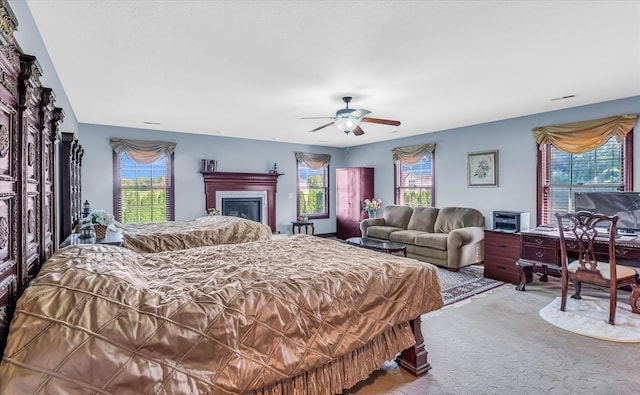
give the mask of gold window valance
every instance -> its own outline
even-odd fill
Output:
[[[407,166],[412,166],[416,164],[420,161],[422,157],[426,157],[428,160],[432,160],[432,155],[435,149],[435,143],[431,143],[429,144],[425,144],[392,148],[392,158],[394,161],[399,160],[403,164]]]
[[[149,164],[154,162],[164,155],[170,155],[175,151],[176,143],[171,142],[155,141],[131,140],[115,138],[111,138],[110,142],[113,150],[118,154],[122,152],[126,152],[127,156],[133,161],[139,164]]]
[[[296,161],[305,163],[309,168],[315,170],[319,169],[323,167],[327,167],[330,163],[331,155],[327,154],[309,153],[303,152],[295,152]]]
[[[547,144],[551,144],[556,148],[562,151],[574,154],[583,153],[592,150],[601,146],[605,143],[614,135],[618,142],[622,142],[627,134],[632,130],[637,120],[637,114],[628,114],[626,115],[616,116],[586,121],[564,124],[539,127],[532,129],[535,139],[541,148]]]

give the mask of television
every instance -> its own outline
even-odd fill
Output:
[[[612,216],[618,216],[617,229],[622,233],[640,233],[640,192],[575,192],[575,211],[585,211]]]

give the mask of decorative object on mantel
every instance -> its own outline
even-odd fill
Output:
[[[367,213],[369,218],[371,218],[375,217],[375,214],[378,209],[381,205],[381,199],[372,198],[371,200],[369,199],[365,199],[363,203],[363,210]]]
[[[202,159],[201,162],[201,171],[204,173],[210,172],[215,172],[217,168],[217,160]]]
[[[270,172],[268,173],[274,174],[278,174],[277,162],[276,164],[274,161],[273,169],[268,171]]]

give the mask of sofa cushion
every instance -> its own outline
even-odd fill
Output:
[[[389,240],[389,235],[393,232],[404,230],[404,229],[396,227],[388,226],[371,226],[367,228],[367,237],[371,237],[381,239]]]
[[[465,227],[474,226],[484,226],[484,216],[479,211],[472,208],[448,207],[440,208],[434,227],[434,231],[441,233],[448,233],[453,230]]]
[[[413,212],[411,216],[408,224],[407,229],[412,230],[417,230],[425,232],[434,232],[434,226],[439,210],[438,208],[432,207],[414,207]]]
[[[383,217],[385,220],[385,225],[388,226],[404,229],[406,229],[412,213],[413,209],[408,206],[394,205],[388,205],[384,207],[383,213]]]
[[[431,248],[439,250],[446,251],[447,249],[447,239],[448,235],[445,233],[422,233],[415,236],[415,240],[414,244],[418,246]]]
[[[392,241],[407,244],[415,244],[416,235],[424,233],[426,232],[415,230],[398,230],[400,231],[392,232],[389,236],[389,240]]]

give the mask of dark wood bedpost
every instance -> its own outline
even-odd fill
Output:
[[[416,342],[414,346],[405,349],[397,359],[397,363],[401,366],[415,375],[418,376],[425,374],[431,369],[431,365],[428,362],[428,353],[425,349],[424,340],[421,329],[421,317],[419,316],[410,322]]]

